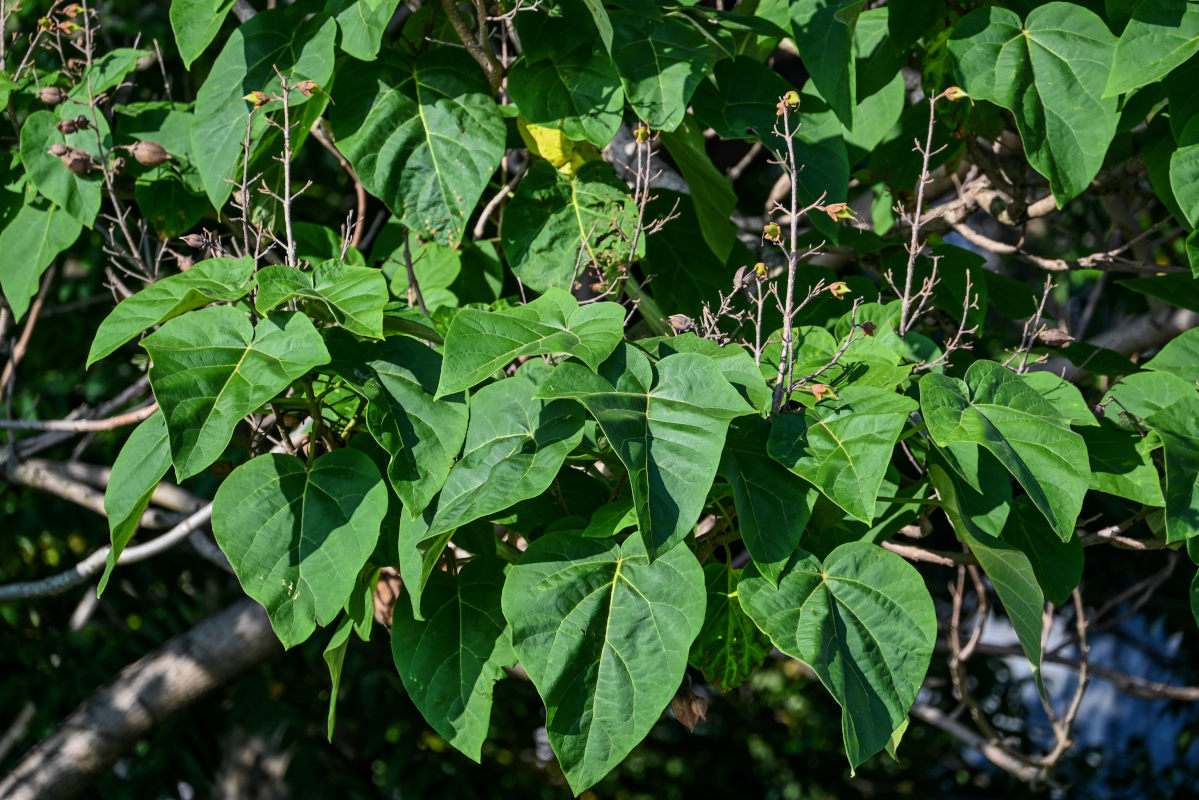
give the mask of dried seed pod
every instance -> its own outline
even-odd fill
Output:
[[[91,174],[95,167],[95,164],[90,154],[86,152],[78,150],[73,150],[60,158],[63,162],[72,173],[82,176]]]
[[[71,152],[71,148],[62,143],[54,143],[49,148],[47,152],[52,156],[61,157],[66,155]]]
[[[63,134],[66,135],[74,133],[79,129],[75,121],[76,120],[67,119],[59,122],[55,126],[58,131]]]
[[[683,314],[674,314],[669,317],[669,323],[676,334],[680,334],[686,332],[694,330],[696,326],[695,320]]]
[[[1071,343],[1075,341],[1075,337],[1071,336],[1068,332],[1058,329],[1043,328],[1038,332],[1038,336],[1043,343],[1051,347],[1066,347]]]
[[[678,722],[693,732],[695,727],[700,721],[705,720],[709,705],[706,699],[699,696],[689,689],[681,688],[671,701],[670,707]]]
[[[205,246],[205,238],[200,234],[192,233],[183,236],[179,239],[190,247],[198,249]]]
[[[150,167],[155,167],[173,159],[162,146],[154,142],[148,141],[140,141],[126,148],[140,164]]]
[[[38,93],[39,99],[48,106],[54,107],[66,100],[67,96],[62,90],[54,86],[48,86],[42,88]]]
[[[79,115],[74,121],[76,126],[79,130],[86,130],[90,128],[90,123],[87,117],[83,115]]]
[[[127,166],[127,160],[122,156],[116,156],[111,163],[110,168],[114,174],[122,174],[125,170]]]

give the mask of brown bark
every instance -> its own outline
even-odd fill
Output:
[[[0,783],[0,796],[9,800],[33,800],[37,798],[73,798],[79,796],[122,755],[151,730],[210,691],[217,688],[281,650],[262,607],[250,599],[237,602],[124,669],[115,680],[84,701],[52,735],[34,747]]]

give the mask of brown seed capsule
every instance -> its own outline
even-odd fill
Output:
[[[198,249],[204,247],[205,243],[205,238],[200,234],[193,233],[180,237],[181,240],[190,247]]]
[[[74,121],[76,126],[79,130],[86,130],[90,128],[90,123],[87,117],[83,115],[79,115]]]
[[[116,156],[111,163],[111,171],[115,174],[122,174],[125,170],[127,166],[127,160],[122,156]]]
[[[674,333],[679,334],[694,330],[696,326],[695,320],[683,314],[673,314],[668,319]]]
[[[708,703],[706,699],[697,695],[689,689],[683,688],[676,693],[675,697],[671,700],[670,707],[678,722],[692,731],[701,720],[705,720],[708,709]]]
[[[90,154],[83,151],[73,150],[60,158],[72,173],[82,176],[91,174],[95,167],[95,164]]]
[[[70,119],[66,119],[61,121],[55,126],[57,130],[65,135],[74,133],[79,129],[75,121]]]
[[[1038,336],[1043,343],[1051,347],[1065,347],[1075,341],[1075,337],[1071,336],[1068,332],[1058,329],[1053,329],[1043,328],[1038,332]]]
[[[66,100],[67,96],[62,90],[54,86],[47,86],[38,91],[38,98],[47,105],[53,107],[61,103]]]
[[[141,165],[152,167],[158,166],[173,159],[161,145],[150,141],[140,141],[126,148]]]
[[[62,143],[54,143],[49,148],[47,152],[52,156],[61,157],[71,152],[71,148]]]

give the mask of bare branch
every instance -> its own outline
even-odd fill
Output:
[[[136,410],[105,419],[83,420],[0,420],[0,429],[50,431],[57,431],[77,433],[109,430],[143,421],[152,415],[158,408],[157,403],[151,403]]]

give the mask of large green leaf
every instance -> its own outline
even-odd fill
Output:
[[[98,583],[97,595],[102,594],[121,554],[134,534],[156,488],[172,464],[165,420],[161,411],[156,411],[134,429],[115,460],[104,497],[104,508],[109,522],[111,545],[104,571]]]
[[[703,566],[708,599],[703,627],[691,648],[689,660],[691,666],[701,671],[705,679],[723,693],[738,688],[761,665],[773,649],[768,637],[761,632],[741,607],[736,588],[743,572],[726,563],[711,562]]]
[[[1199,4],[1174,0],[1143,0],[1136,7],[1115,48],[1114,55],[1104,91],[1104,97],[1112,97],[1155,82],[1199,52]]]
[[[763,420],[751,417],[734,422],[727,437],[721,463],[721,472],[732,488],[739,532],[760,574],[776,584],[787,561],[798,548],[818,494],[814,488],[767,455],[770,426]]]
[[[1103,96],[1116,41],[1101,19],[1088,9],[1071,3],[1054,2],[1035,8],[1022,25],[1014,11],[1001,8],[980,9],[970,13],[955,28],[948,44],[965,88],[974,99],[991,101],[1012,111],[1030,164],[1047,179],[1060,207],[1083,191],[1102,165],[1119,118],[1117,98]]]
[[[675,131],[661,133],[661,141],[682,173],[690,188],[698,219],[701,235],[718,258],[724,260],[730,255],[737,236],[737,229],[730,218],[737,205],[737,197],[730,180],[715,167],[707,153],[702,128],[690,117],[685,117]]]
[[[503,677],[502,667],[516,662],[510,639],[510,631],[500,610],[505,564],[494,559],[473,559],[455,575],[441,571],[431,575],[424,591],[425,622],[414,619],[402,597],[394,606],[391,644],[395,664],[408,695],[432,727],[448,742],[476,762],[480,761],[482,744],[487,734],[494,683]]]
[[[370,457],[350,447],[319,456],[308,469],[302,459],[280,454],[264,454],[238,467],[224,480],[213,501],[213,533],[247,594],[266,608],[273,629],[286,648],[304,642],[319,625],[327,625],[340,613],[355,586],[358,574],[373,551],[387,507],[387,487]]]
[[[1199,426],[1195,423],[1199,418],[1199,396],[1192,390],[1188,395],[1146,417],[1144,422],[1159,434],[1163,443],[1165,482],[1164,486],[1166,539],[1173,542],[1199,536]]]
[[[122,301],[103,321],[96,332],[86,363],[89,367],[98,360],[107,356],[142,332],[188,311],[216,302],[230,302],[240,299],[252,288],[254,279],[254,261],[247,256],[239,259],[215,258],[199,262],[185,272],[163,278]]]
[[[780,650],[810,665],[826,688],[843,707],[842,728],[849,763],[855,768],[887,745],[893,731],[902,725],[928,670],[936,637],[936,616],[932,600],[918,572],[900,557],[868,542],[851,542],[835,548],[823,562],[801,550],[792,557],[777,587],[747,567],[737,588],[742,607]]]
[[[413,617],[417,620],[425,620],[421,607],[424,588],[439,562],[446,546],[455,531],[449,530],[430,536],[429,532],[435,509],[430,507],[415,517],[410,517],[406,514],[401,515],[397,539],[397,551],[400,575],[409,598]]]
[[[989,450],[1019,482],[1064,542],[1071,537],[1089,482],[1086,447],[1080,435],[1072,431],[1058,410],[1018,376],[993,361],[977,361],[967,370],[965,381],[938,374],[927,374],[920,380],[921,408],[930,436],[941,447],[961,442],[978,444]]]
[[[1080,430],[1087,447],[1091,475],[1089,488],[1149,505],[1161,507],[1165,504],[1158,473],[1151,456],[1152,451],[1161,446],[1161,439],[1153,432],[1141,433],[1120,427],[1107,418],[1096,427],[1088,427]]]
[[[551,288],[545,294],[526,305],[499,312],[465,309],[455,316],[446,334],[445,354],[437,393],[439,397],[468,389],[489,377],[518,357],[561,353],[573,355],[595,369],[616,348],[622,337],[625,311],[618,303],[602,302],[580,306],[573,296],[561,289]]]
[[[995,588],[1040,686],[1042,617],[1044,597],[1028,556],[1014,545],[999,538],[1011,509],[1011,493],[1009,480],[1002,465],[988,452],[973,448],[978,457],[974,466],[983,491],[979,492],[939,458],[930,458],[929,477],[941,500],[942,507],[960,538],[970,549]]]
[[[505,212],[501,233],[504,252],[517,276],[526,286],[542,292],[551,287],[569,288],[593,262],[603,269],[624,263],[632,256],[630,244],[637,224],[637,209],[630,196],[628,186],[617,178],[611,166],[603,161],[587,162],[571,177],[562,175],[545,161],[537,161],[520,183]],[[645,237],[639,237],[638,246],[640,251]]]
[[[419,515],[430,503],[445,481],[465,438],[467,425],[467,408],[462,394],[434,400],[437,379],[442,366],[442,355],[415,339],[399,336],[378,343],[364,344],[345,337],[330,338],[331,368],[368,399],[366,423],[371,435],[390,456],[387,474],[409,517]]]
[[[1199,383],[1199,329],[1193,328],[1183,332],[1166,344],[1154,357],[1144,364],[1144,368],[1149,370],[1169,372],[1193,384]]]
[[[283,265],[273,265],[262,268],[257,274],[258,290],[255,299],[256,310],[264,315],[286,301],[299,298],[315,301],[333,320],[351,332],[368,337],[383,338],[383,308],[389,300],[386,282],[381,271],[373,268],[347,266],[339,261],[331,260],[317,263],[310,272]]]
[[[1048,600],[1058,606],[1065,604],[1081,580],[1084,564],[1084,548],[1080,538],[1076,535],[1067,542],[1062,542],[1049,527],[1043,516],[1025,496],[1015,499],[1001,535],[1002,539],[1022,551],[1028,558],[1036,578]]]
[[[455,247],[462,241],[464,228],[504,152],[505,126],[476,62],[464,53],[448,48],[432,48],[408,64],[385,57],[358,70],[351,81],[339,81],[334,90],[335,105],[330,108],[330,118],[341,149],[368,190],[381,199],[405,226],[425,238]]]
[[[675,17],[653,18],[630,12],[620,11],[612,14],[612,55],[620,75],[625,94],[634,112],[652,129],[671,131],[680,124],[692,95],[707,72],[714,55],[703,35],[692,26]]]
[[[853,52],[853,36],[858,17],[864,5],[863,0],[796,0],[790,4],[791,24],[797,48],[814,85],[845,126],[852,130],[854,126],[854,112],[857,101],[855,58]]]
[[[703,81],[693,97],[694,114],[704,125],[709,126],[723,139],[756,138],[773,151],[778,150],[786,144],[773,133],[777,121],[777,104],[786,92],[794,88],[781,75],[765,65],[748,57],[740,56],[735,59],[718,61],[713,71],[712,80]]]
[[[332,75],[337,24],[323,13],[304,20],[300,15],[304,9],[290,8],[260,12],[232,32],[196,95],[195,121],[191,131],[191,149],[207,195],[215,206],[222,207],[234,188],[228,179],[241,174],[236,168],[242,153],[252,106],[243,98],[254,90],[278,95],[281,91],[276,68],[293,84],[301,80],[312,80],[319,86],[325,85]],[[290,98],[290,105],[299,105],[309,99],[295,91]]]
[[[559,57],[535,61],[520,59],[511,69],[508,76],[508,89],[522,116],[531,123],[560,128],[563,134],[573,140],[586,140],[598,147],[605,147],[615,135],[622,121],[624,101],[619,74],[608,55],[587,44]]]
[[[665,552],[651,562],[638,536],[629,537],[622,546],[612,539],[594,539],[559,532],[534,541],[510,572],[502,596],[503,613],[511,625],[515,651],[546,705],[548,738],[575,794],[599,781],[639,743],[658,719],[683,680],[690,646],[702,628],[706,603],[703,572],[693,553],[683,544]]]
[[[710,339],[706,339],[690,332],[685,334],[638,340],[637,345],[658,360],[675,353],[694,353],[704,356],[715,363],[724,376],[759,413],[765,414],[768,410],[772,394],[762,375],[762,370],[748,351],[739,345],[732,343],[722,345]]]
[[[877,496],[894,447],[909,413],[917,408],[915,401],[889,390],[854,386],[843,389],[838,400],[828,399],[800,412],[778,416],[771,429],[768,446],[769,456],[817,488],[855,518],[870,524],[874,516]]]
[[[228,12],[235,3],[235,0],[173,0],[170,4],[169,16],[179,52],[185,67],[190,68],[191,64],[208,46],[216,36]]]
[[[57,157],[47,152],[51,145],[64,143],[70,147],[87,151],[98,160],[96,138],[92,130],[80,131],[65,136],[55,129],[60,117],[53,112],[41,109],[29,115],[20,128],[20,157],[29,179],[41,194],[84,226],[91,228],[101,205],[103,180],[98,170],[89,175],[76,175]],[[74,114],[78,105],[64,103],[63,108],[70,106]]]
[[[568,454],[580,443],[583,433],[583,416],[574,404],[566,402],[545,402],[534,397],[537,387],[530,381],[518,377],[486,385],[472,395],[470,402],[470,417],[462,456],[450,472],[439,497],[430,535],[453,529],[486,515],[501,511],[518,502],[539,495],[550,486]]]
[[[293,313],[275,314],[253,326],[245,313],[228,305],[197,310],[172,320],[142,341],[153,362],[148,375],[156,398],[165,416],[176,474],[180,480],[200,472],[220,456],[239,421],[272,398],[313,367],[328,362],[329,356],[323,341],[307,317]]]
[[[27,200],[6,223],[0,233],[0,289],[13,314],[14,321],[20,321],[37,292],[42,275],[58,255],[77,240],[83,228],[79,221],[48,201],[34,197],[32,190],[26,196]]]
[[[1193,229],[1199,227],[1199,143],[1189,136],[1170,156],[1169,167],[1169,182],[1174,196],[1187,224]],[[1190,126],[1199,138],[1199,118]]]
[[[331,743],[334,730],[336,715],[336,707],[344,661],[353,627],[353,621],[348,617],[343,617],[323,652],[323,656],[329,671],[331,685],[327,723],[327,738]]]
[[[370,61],[376,58],[389,23],[394,15],[400,0],[377,0],[365,2],[358,0],[327,0],[325,11],[336,19],[340,33],[339,47],[346,53],[361,61]]]
[[[696,354],[678,352],[652,365],[643,353],[626,343],[603,364],[598,375],[577,362],[561,363],[540,386],[539,396],[547,398],[574,398],[584,405],[597,422],[629,474],[629,483],[638,514],[641,534],[651,558],[657,558],[681,541],[698,520],[717,469],[730,420],[753,412],[711,360]]]

